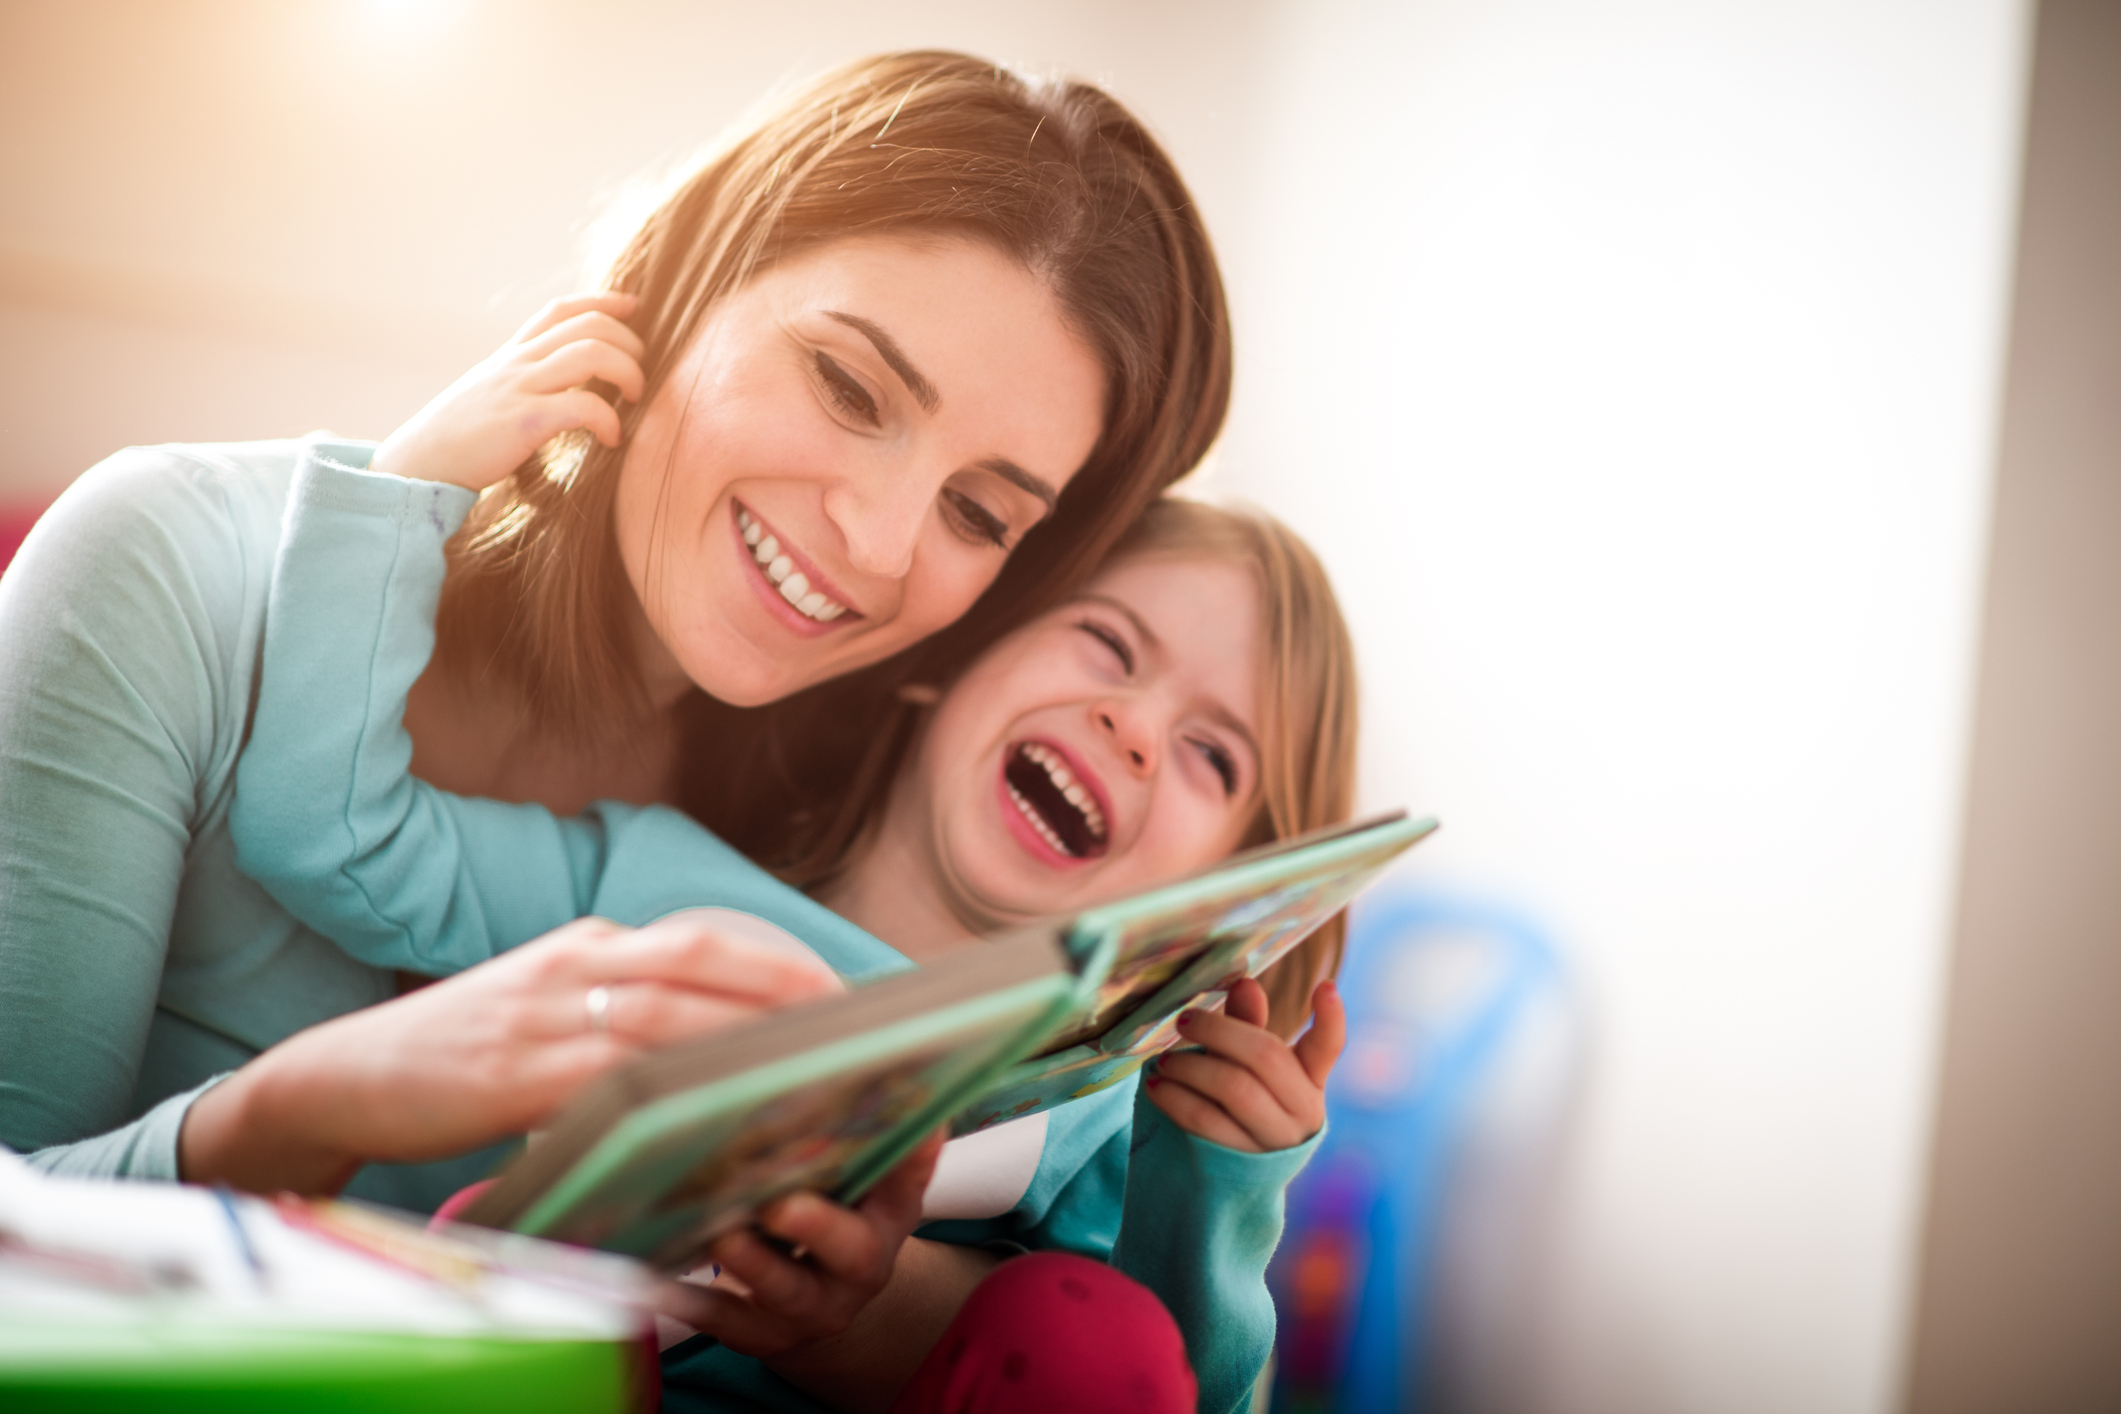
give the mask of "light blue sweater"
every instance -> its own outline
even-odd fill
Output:
[[[679,812],[604,802],[580,817],[444,793],[410,776],[411,743],[401,721],[406,695],[431,656],[446,542],[473,503],[467,491],[366,473],[366,445],[320,444],[296,472],[268,603],[252,733],[238,768],[232,831],[239,865],[299,918],[368,966],[442,973],[460,970],[587,912],[637,925],[691,905],[731,906],[767,919],[803,939],[840,972],[858,981],[911,965],[893,949],[762,871]],[[1157,1292],[1180,1322],[1210,1411],[1240,1407],[1272,1341],[1273,1315],[1262,1277],[1281,1228],[1282,1190],[1313,1146],[1267,1155],[1240,1154],[1186,1134],[1137,1097],[1133,1082],[1053,1112],[1042,1157],[1024,1198],[999,1219],[930,1224],[924,1234],[961,1243],[1003,1240],[1107,1259]],[[811,1402],[752,1360],[718,1349],[674,1359],[668,1379],[722,1409],[739,1398],[773,1409],[809,1409]]]

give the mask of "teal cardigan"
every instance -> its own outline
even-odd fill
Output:
[[[460,489],[368,475],[361,444],[136,450],[105,464],[64,497],[0,587],[0,882],[0,1137],[50,1169],[170,1178],[183,1108],[212,1079],[295,1029],[391,995],[393,969],[454,972],[589,911],[637,924],[690,904],[736,906],[780,924],[855,979],[908,965],[895,951],[774,880],[676,812],[606,803],[570,821],[536,808],[452,797],[411,779],[401,703],[429,654],[444,544],[472,503]],[[1241,1155],[1183,1134],[1128,1085],[1056,1111],[1038,1170],[1018,1206],[998,1219],[931,1224],[925,1234],[952,1241],[1007,1240],[1106,1258],[1158,1292],[1181,1323],[1209,1411],[1241,1407],[1274,1329],[1261,1275],[1281,1228],[1281,1191],[1313,1146],[1271,1155]],[[714,1408],[812,1409],[814,1404],[756,1363],[715,1348],[670,1361],[671,1403]],[[486,1153],[448,1165],[366,1170],[356,1184],[376,1197],[424,1208],[493,1161]]]

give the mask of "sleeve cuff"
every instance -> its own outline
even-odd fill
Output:
[[[224,1072],[185,1092],[169,1097],[128,1125],[108,1133],[65,1145],[50,1146],[23,1156],[30,1165],[51,1175],[86,1178],[106,1178],[180,1182],[179,1140],[184,1119],[193,1101],[234,1072]]]
[[[1324,1138],[1325,1127],[1302,1144],[1286,1149],[1258,1153],[1236,1150],[1186,1132],[1151,1103],[1145,1086],[1138,1096],[1136,1116],[1136,1149],[1143,1148],[1159,1139],[1182,1146],[1188,1171],[1209,1181],[1241,1187],[1285,1188],[1307,1163]]]
[[[293,499],[312,506],[369,515],[394,516],[404,520],[427,519],[445,540],[459,528],[478,498],[477,493],[462,487],[368,471],[376,448],[374,443],[322,440],[309,443],[296,469]]]

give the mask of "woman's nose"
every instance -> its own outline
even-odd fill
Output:
[[[1136,776],[1146,776],[1155,770],[1157,762],[1157,736],[1140,711],[1130,710],[1125,704],[1105,703],[1095,708],[1093,714],[1097,726]]]
[[[824,511],[843,535],[850,564],[860,573],[890,579],[904,579],[910,572],[921,533],[939,490],[932,478],[880,472],[842,481],[825,493]]]

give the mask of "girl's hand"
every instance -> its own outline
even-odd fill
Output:
[[[637,298],[629,293],[607,292],[567,297],[550,303],[508,342],[443,392],[381,444],[370,466],[374,471],[480,490],[509,474],[555,434],[586,427],[607,448],[621,442],[621,423],[615,407],[585,387],[593,378],[615,386],[624,401],[639,402],[644,390],[642,339],[621,321],[633,312]]]
[[[921,1219],[922,1200],[946,1135],[939,1130],[888,1174],[851,1210],[813,1192],[790,1193],[757,1213],[757,1225],[799,1256],[746,1229],[727,1233],[704,1254],[723,1269],[713,1285],[704,1288],[674,1283],[661,1309],[741,1353],[767,1359],[797,1352],[843,1333],[891,1280],[901,1247]]]
[[[1313,1024],[1293,1046],[1267,1030],[1268,1004],[1263,987],[1247,978],[1230,989],[1223,1013],[1190,1011],[1181,1015],[1179,1034],[1203,1050],[1165,1052],[1146,1082],[1152,1102],[1170,1119],[1191,1134],[1235,1150],[1266,1153],[1298,1146],[1317,1134],[1325,1122],[1325,1084],[1345,1041],[1345,1010],[1333,981],[1322,981],[1313,993]]]
[[[680,913],[638,931],[596,918],[578,920],[502,956],[404,996],[312,1027],[272,1047],[190,1105],[179,1138],[181,1177],[192,1182],[223,1182],[254,1191],[335,1192],[366,1161],[417,1162],[456,1154],[538,1127],[590,1080],[636,1053],[749,1018],[761,1011],[838,991],[842,984],[820,959],[722,934],[707,922]],[[591,990],[601,988],[603,1007],[592,1010]]]

